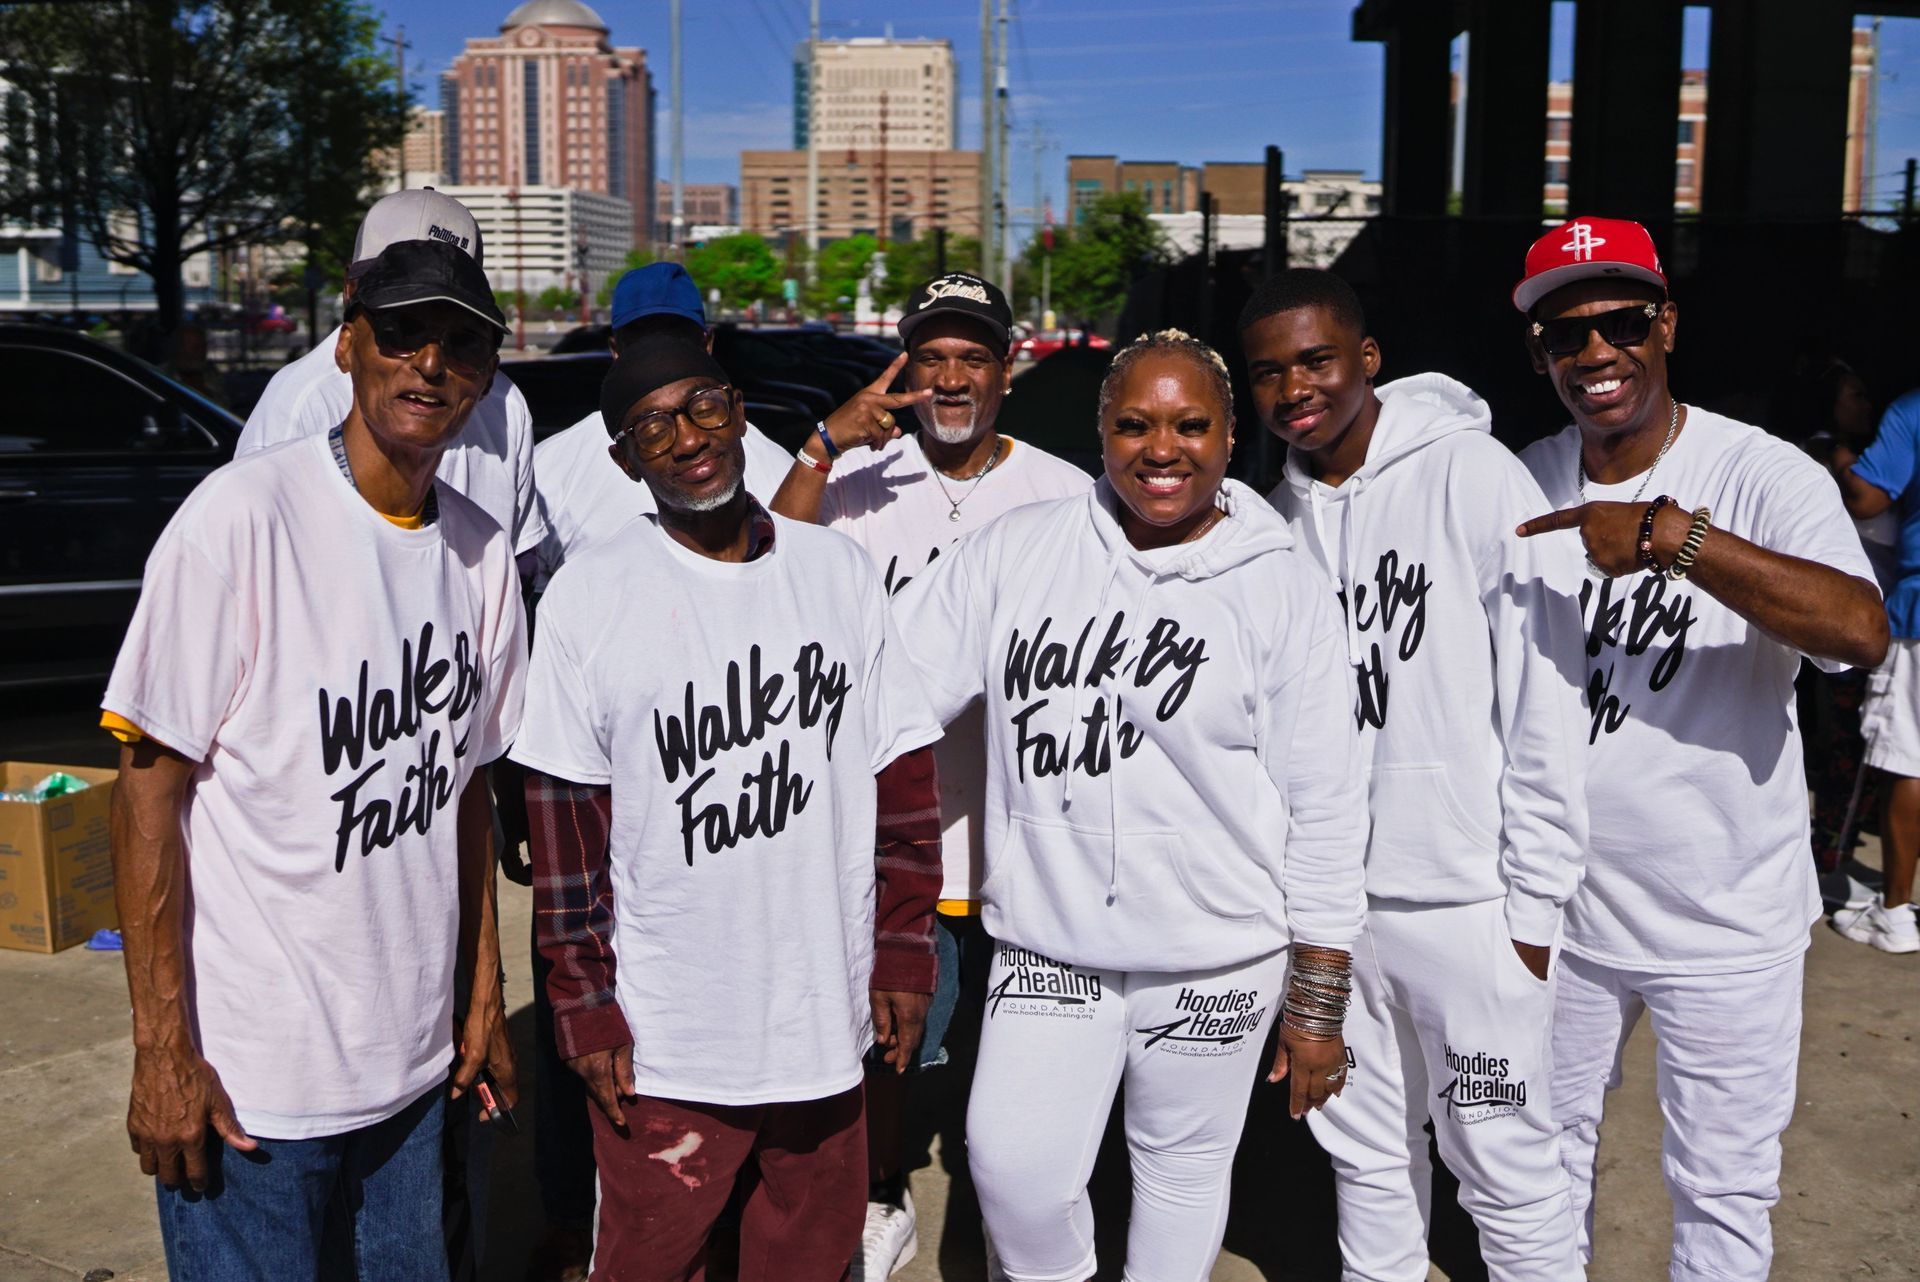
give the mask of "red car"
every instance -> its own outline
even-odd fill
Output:
[[[1016,359],[1039,360],[1051,355],[1063,347],[1084,345],[1096,349],[1105,349],[1111,346],[1110,342],[1097,334],[1089,336],[1080,329],[1056,329],[1037,332],[1016,344]]]
[[[247,324],[249,332],[257,334],[291,334],[296,330],[297,324],[281,305],[274,305],[269,312],[249,318]]]

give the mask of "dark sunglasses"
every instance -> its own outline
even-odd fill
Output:
[[[616,447],[623,438],[631,440],[636,451],[642,459],[651,459],[665,454],[672,448],[677,432],[678,419],[683,416],[704,432],[719,431],[731,421],[734,391],[730,385],[721,384],[696,391],[679,409],[655,411],[635,420],[613,438]]]
[[[404,359],[435,343],[439,345],[442,358],[449,367],[464,376],[473,377],[483,373],[497,351],[495,335],[477,325],[437,324],[419,308],[397,307],[380,310],[360,309],[369,321],[376,346],[383,356],[393,359]]]
[[[1532,324],[1531,332],[1548,355],[1559,357],[1574,355],[1585,349],[1589,332],[1597,330],[1603,341],[1614,348],[1636,346],[1646,342],[1660,309],[1658,304],[1649,302],[1641,306],[1622,308],[1590,316],[1561,318]]]

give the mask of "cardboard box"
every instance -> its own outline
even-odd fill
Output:
[[[79,792],[41,802],[0,801],[0,946],[49,954],[85,942],[97,928],[117,926],[109,842],[109,814],[115,770],[10,761],[0,763],[0,792],[28,790],[57,769],[84,780],[91,786]]]

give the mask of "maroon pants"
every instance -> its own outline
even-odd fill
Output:
[[[862,1090],[857,1088],[820,1100],[748,1106],[721,1106],[641,1096],[625,1105],[626,1133],[616,1129],[597,1108],[591,1108],[599,1183],[599,1206],[591,1282],[703,1282],[708,1238],[742,1168],[752,1163],[758,1178],[742,1215],[738,1282],[837,1282],[846,1277],[863,1230],[866,1204],[867,1162]]]

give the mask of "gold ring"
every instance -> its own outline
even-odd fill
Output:
[[[888,411],[883,410],[879,417],[878,422],[881,427],[887,429],[891,429],[895,424],[894,416]]]

